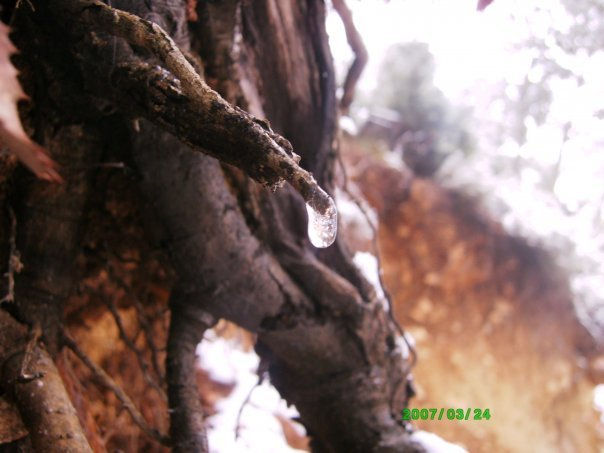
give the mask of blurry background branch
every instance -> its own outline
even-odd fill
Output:
[[[347,113],[350,106],[354,98],[355,88],[369,57],[361,36],[354,24],[352,13],[346,4],[346,0],[332,0],[333,7],[340,17],[345,29],[347,41],[355,56],[354,60],[348,70],[343,87],[343,93],[340,100],[340,108],[343,113]]]

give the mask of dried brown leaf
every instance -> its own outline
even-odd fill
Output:
[[[25,165],[40,178],[46,180],[54,182],[62,182],[62,178],[57,171],[57,165],[46,153],[42,147],[31,140],[24,130],[20,120],[16,102],[26,97],[17,79],[17,72],[10,60],[10,55],[16,51],[8,36],[9,28],[0,22],[0,144],[4,145],[11,152]]]
[[[478,1],[477,10],[482,11],[490,4],[491,4],[493,0],[480,0]]]

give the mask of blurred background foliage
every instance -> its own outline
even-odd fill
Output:
[[[597,338],[604,336],[604,301],[602,295],[604,276],[604,240],[601,234],[604,222],[604,88],[604,4],[597,0],[561,0],[525,2],[511,0],[495,2],[476,20],[488,24],[473,35],[476,42],[488,38],[489,26],[505,36],[505,48],[492,50],[502,62],[500,77],[491,78],[458,69],[468,79],[465,88],[455,91],[441,89],[438,82],[452,77],[439,68],[439,55],[433,55],[429,32],[424,43],[421,35],[402,42],[389,42],[376,72],[365,74],[375,83],[361,82],[350,115],[344,122],[362,138],[378,144],[382,157],[391,164],[405,166],[418,176],[432,178],[446,186],[480,198],[481,202],[508,230],[522,235],[552,251],[558,263],[569,273],[578,315]],[[473,31],[448,27],[446,1],[420,5],[416,0],[408,0],[400,3],[426,9],[430,22],[425,27],[446,27],[441,32],[469,33]],[[388,34],[387,26],[376,17],[374,30],[367,29],[362,2],[350,1],[350,6],[357,15],[359,30],[363,36],[379,33]],[[350,55],[338,53],[336,45],[334,53],[341,75],[349,63]],[[459,65],[465,65],[474,50],[467,48],[459,50]],[[410,21],[422,21],[422,16],[401,17],[400,27],[413,27]],[[334,41],[338,32],[333,25],[330,30]],[[383,8],[401,7],[391,2]],[[377,54],[369,47],[370,57]]]

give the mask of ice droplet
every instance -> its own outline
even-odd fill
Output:
[[[308,236],[312,245],[318,248],[324,248],[330,246],[335,240],[337,232],[337,210],[334,201],[330,198],[330,203],[323,215],[317,211],[307,203],[306,207],[308,215]]]

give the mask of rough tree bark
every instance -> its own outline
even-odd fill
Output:
[[[34,102],[29,115],[37,138],[61,165],[66,186],[50,186],[18,171],[8,185],[11,204],[17,214],[18,244],[26,270],[16,280],[16,309],[11,311],[24,323],[42,326],[45,347],[53,355],[61,346],[60,325],[62,304],[71,288],[73,257],[79,242],[90,181],[108,143],[120,142],[125,160],[137,172],[144,199],[149,233],[165,250],[178,277],[170,302],[172,324],[168,344],[167,377],[173,451],[208,451],[199,407],[194,401],[195,382],[190,377],[196,343],[217,318],[226,318],[258,334],[257,351],[268,365],[271,380],[286,400],[296,405],[310,436],[313,452],[388,452],[421,451],[398,418],[409,397],[409,365],[404,356],[404,344],[382,302],[353,264],[345,243],[339,239],[326,250],[313,249],[306,236],[304,199],[322,210],[327,199],[304,168],[329,192],[333,189],[334,141],[337,126],[334,75],[324,24],[325,6],[322,0],[244,0],[200,1],[197,7],[197,21],[187,25],[187,3],[183,0],[140,1],[114,0],[110,6],[133,13],[140,29],[131,29],[130,16],[115,13],[105,5],[86,0],[20,1],[13,14],[14,40],[19,48],[25,87]],[[157,25],[166,31],[188,58],[183,62],[167,40],[164,47],[152,40],[165,40]],[[203,66],[205,82],[222,94],[227,104],[187,70]],[[284,179],[291,183],[274,192],[249,178],[274,187]],[[43,411],[42,402],[28,401],[27,411]],[[37,437],[28,424],[32,441]]]

